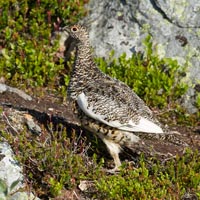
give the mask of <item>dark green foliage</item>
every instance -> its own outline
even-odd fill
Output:
[[[87,153],[89,147],[83,135],[76,135],[74,131],[68,132],[60,126],[58,130],[54,130],[51,134],[47,134],[44,129],[42,136],[33,136],[28,134],[26,130],[14,136],[4,132],[0,133],[11,145],[19,161],[23,167],[26,181],[29,185],[30,189],[35,191],[38,196],[44,199],[57,196],[63,190],[72,190],[78,187],[81,180],[94,181],[93,189],[95,192],[88,192],[88,195],[96,199],[130,200],[135,199],[179,199],[187,193],[200,197],[200,170],[199,153],[196,151],[187,150],[185,154],[161,163],[155,158],[145,158],[141,154],[137,169],[130,164],[124,164],[118,174],[106,174],[102,167],[103,162],[97,163],[97,156],[89,157]],[[1,182],[0,189],[4,192],[6,187]],[[48,129],[52,130],[51,125]]]
[[[132,88],[148,105],[162,108],[174,102],[182,96],[187,90],[187,85],[181,81],[185,72],[185,67],[181,67],[176,60],[171,59],[167,58],[160,59],[157,55],[153,54],[152,49],[152,43],[149,36],[144,42],[146,49],[146,56],[140,53],[133,54],[131,58],[126,58],[126,54],[121,55],[118,59],[114,59],[112,53],[108,62],[101,58],[97,59],[97,63],[104,72],[124,82]]]
[[[26,130],[14,135],[10,134],[4,126],[0,124],[1,131],[2,130],[0,139],[4,141],[3,137],[11,144],[19,162],[23,167],[27,185],[31,191],[35,191],[36,195],[44,199],[57,196],[63,189],[70,190],[77,188],[81,180],[90,180],[95,181],[95,186],[96,192],[90,195],[97,199],[129,200],[136,199],[180,199],[186,192],[193,193],[200,199],[200,170],[199,153],[193,153],[189,151],[183,156],[167,162],[165,164],[148,161],[148,167],[145,159],[141,156],[138,169],[135,169],[131,166],[124,166],[119,174],[109,175],[100,170],[104,161],[99,162],[96,155],[89,157],[87,153],[89,146],[84,137],[80,137],[78,132],[71,132],[67,131],[61,126],[57,129],[49,124],[47,129],[43,128],[41,136],[32,136]],[[58,44],[51,44],[51,33],[53,30],[53,22],[57,21],[58,16],[62,21],[58,23],[58,27],[63,25],[76,23],[85,12],[83,8],[84,1],[62,0],[38,0],[34,1],[28,0],[6,0],[0,2],[0,77],[3,76],[18,87],[35,86],[49,86],[56,81],[58,75],[65,71],[62,59],[56,63],[54,59],[54,54],[57,50]],[[132,88],[148,105],[162,108],[166,108],[172,106],[173,110],[166,114],[162,114],[163,118],[175,118],[177,122],[182,121],[186,125],[191,125],[191,120],[177,103],[179,99],[187,90],[187,86],[181,81],[185,73],[185,68],[178,65],[177,61],[167,58],[160,59],[157,55],[153,54],[151,38],[147,37],[144,43],[146,50],[144,55],[140,53],[133,54],[131,58],[126,58],[125,54],[121,55],[118,59],[114,59],[112,54],[109,61],[97,58],[97,63],[104,72],[124,82]],[[65,95],[66,86],[69,81],[69,76],[65,74],[63,86],[60,91]],[[0,180],[0,192],[8,194],[8,189],[5,183]],[[200,98],[198,95],[197,100],[197,106],[200,107]],[[95,143],[99,151],[101,144]],[[14,182],[12,187],[18,182]]]
[[[52,0],[53,1],[45,0],[30,1],[32,0],[13,1],[9,0],[0,2],[1,13],[0,18],[0,45],[2,52],[0,63],[0,76],[3,76],[14,83],[23,83],[36,86],[46,85],[50,82],[55,81],[56,74],[64,68],[62,60],[58,63],[55,63],[53,54],[56,52],[57,44],[51,45],[51,33],[54,29],[52,23],[56,22],[58,17],[62,20],[57,23],[58,27],[64,24],[68,24],[75,23],[85,12],[83,8],[84,1],[80,1]]]
[[[29,134],[25,131],[20,133],[15,136],[1,131],[0,143],[2,139],[2,136],[11,144],[12,148],[15,153],[16,157],[19,162],[23,167],[24,173],[27,181],[33,188],[37,193],[38,196],[43,197],[57,196],[63,189],[72,189],[76,187],[80,180],[85,178],[88,173],[88,177],[90,177],[95,168],[97,175],[99,172],[98,168],[102,165],[97,165],[95,159],[91,160],[87,155],[87,152],[89,147],[82,135],[75,135],[74,130],[71,130],[68,135],[65,129],[61,125],[58,129],[53,131],[52,134],[48,134],[44,129],[42,135],[37,137]],[[0,189],[4,190],[4,187],[0,185]],[[51,129],[51,126],[48,127]]]
[[[189,151],[182,157],[177,157],[168,162],[164,165],[158,163],[154,165],[152,162],[152,166],[150,169],[146,166],[145,162],[141,157],[140,166],[138,169],[123,169],[120,174],[102,178],[96,182],[96,187],[98,188],[99,192],[97,196],[101,199],[125,200],[140,199],[180,199],[186,193],[194,193],[198,199],[200,196],[200,163],[198,160],[198,152],[193,153]]]

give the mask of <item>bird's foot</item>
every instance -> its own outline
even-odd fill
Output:
[[[103,168],[102,171],[103,171],[110,174],[115,174],[119,173],[120,169],[120,167],[119,166],[115,166],[115,167],[111,169],[107,169]]]

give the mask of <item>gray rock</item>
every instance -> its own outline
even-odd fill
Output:
[[[110,51],[114,48],[116,58],[124,52],[126,52],[128,58],[136,51],[145,51],[142,42],[147,35],[151,34],[153,42],[154,51],[161,57],[168,57],[176,59],[182,65],[188,63],[189,68],[186,80],[190,87],[190,91],[185,96],[183,105],[192,113],[199,111],[195,106],[197,92],[194,88],[200,81],[200,41],[200,4],[199,0],[190,0],[192,1],[182,0],[167,1],[157,0],[120,0],[114,1],[104,0],[100,1],[90,0],[90,1],[87,7],[89,10],[89,14],[83,21],[88,26],[91,43],[97,56],[102,57],[108,57]],[[192,90],[194,95],[190,96]]]
[[[12,150],[9,145],[5,142],[1,142],[0,145],[0,199],[3,200],[11,199],[14,200],[33,200],[31,199],[39,200],[39,198],[35,197],[32,193],[24,192],[19,192],[18,190],[24,188],[23,181],[22,167],[20,166],[14,157],[13,151]]]
[[[13,157],[13,153],[10,147],[7,143],[0,143],[0,155],[3,157],[0,162],[0,179],[5,181],[7,184],[8,188],[10,188],[13,182],[17,180],[19,180],[19,182],[14,189],[15,190],[19,189],[22,185],[21,180],[23,180],[22,171],[22,170],[15,159]]]
[[[30,192],[30,194],[27,192],[18,192],[14,194],[10,197],[10,199],[8,200],[39,200],[39,198],[35,197],[32,192],[31,194]]]
[[[11,87],[5,84],[1,83],[0,84],[0,93],[2,93],[7,91],[18,94],[18,95],[26,100],[27,100],[31,101],[32,99],[32,97],[28,95],[24,92],[23,91],[13,87]]]

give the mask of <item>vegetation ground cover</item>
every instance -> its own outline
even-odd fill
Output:
[[[19,162],[23,166],[28,188],[36,193],[40,198],[55,197],[66,191],[72,191],[77,188],[81,181],[86,180],[94,182],[93,191],[86,193],[90,198],[105,199],[179,199],[185,195],[190,194],[200,198],[200,169],[199,152],[188,149],[184,156],[179,156],[164,163],[151,158],[147,159],[142,154],[136,161],[137,170],[129,163],[125,162],[119,174],[109,175],[101,169],[107,166],[109,158],[103,145],[96,137],[86,138],[80,129],[69,129],[61,124],[56,127],[49,122],[48,127],[42,127],[42,136],[33,136],[25,126],[23,131],[16,135],[8,131],[3,123],[0,125],[1,141],[5,138],[11,144]],[[54,0],[50,2],[46,0],[36,1],[24,0],[20,1],[12,0],[0,2],[1,13],[0,28],[0,46],[1,50],[0,69],[0,77],[4,77],[7,84],[23,89],[31,95],[44,96],[49,90],[57,96],[66,100],[65,95],[72,61],[65,63],[63,59],[56,60],[55,55],[59,42],[51,43],[51,33],[54,29],[53,23],[57,21],[57,26],[69,25],[75,23],[86,14],[84,7],[85,1],[74,1]],[[153,53],[151,39],[148,35],[144,42],[146,52],[133,54],[131,58],[127,58],[125,54],[121,55],[118,59],[114,58],[112,52],[109,59],[97,58],[96,61],[101,70],[113,77],[121,80],[131,87],[152,109],[159,108],[159,116],[160,120],[170,125],[177,125],[193,127],[197,126],[200,114],[190,115],[180,106],[181,98],[189,87],[182,81],[186,73],[187,65],[181,67],[177,61],[169,58],[161,59]],[[0,187],[5,188],[5,184],[0,184]],[[200,105],[197,98],[197,107]],[[58,16],[62,21],[57,20]]]

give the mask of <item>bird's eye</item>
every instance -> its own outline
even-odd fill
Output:
[[[74,32],[76,32],[78,30],[77,27],[72,27],[72,29],[70,29]]]

